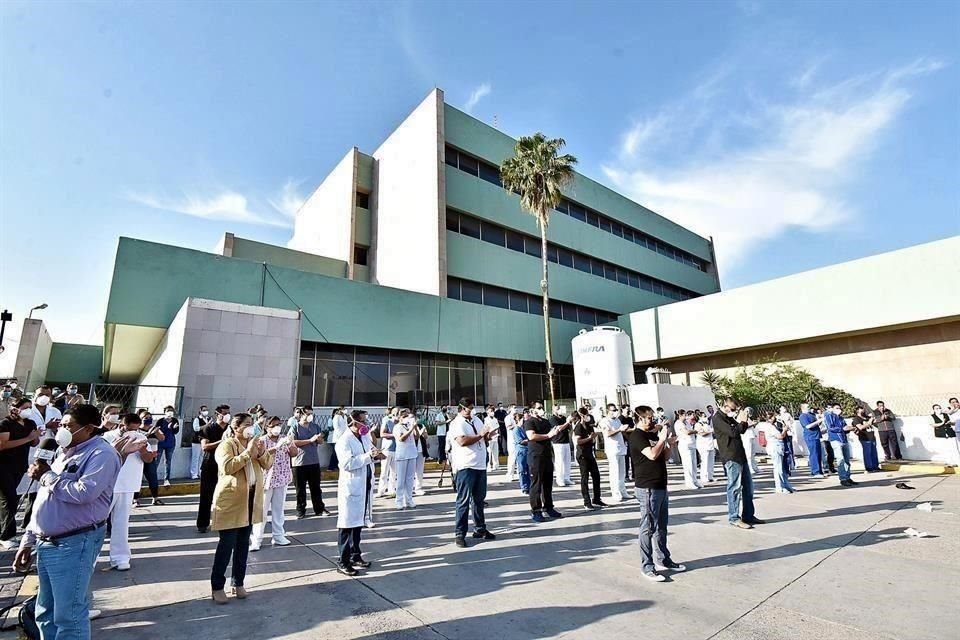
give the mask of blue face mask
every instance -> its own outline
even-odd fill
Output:
[[[258,424],[253,427],[252,428],[252,438],[258,438],[262,436],[264,432],[263,431],[262,427]]]

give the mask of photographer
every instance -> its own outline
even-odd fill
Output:
[[[735,400],[729,398],[724,401],[722,408],[713,415],[712,422],[720,460],[724,464],[727,480],[726,488],[729,524],[742,529],[752,529],[753,525],[765,523],[755,517],[753,498],[753,480],[742,437],[749,427],[749,413],[746,409],[740,410]]]

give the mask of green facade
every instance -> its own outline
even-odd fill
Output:
[[[346,262],[322,256],[241,238],[234,236],[232,257],[240,259],[286,267],[336,277],[345,277],[347,266]]]
[[[63,384],[71,382],[84,383],[96,382],[101,380],[101,376],[103,357],[103,346],[53,342],[48,363],[46,381]]]

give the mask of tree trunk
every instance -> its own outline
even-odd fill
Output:
[[[547,247],[546,224],[542,218],[539,225],[541,234],[542,274],[541,287],[543,302],[543,315],[544,321],[546,366],[550,403],[551,412],[556,404],[554,381],[554,375],[550,329],[549,297],[548,284],[548,264]]]

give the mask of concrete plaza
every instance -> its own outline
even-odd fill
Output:
[[[769,466],[763,466],[757,484],[757,512],[769,524],[745,532],[727,525],[722,481],[696,492],[679,489],[677,467],[671,467],[671,553],[689,569],[657,585],[641,578],[636,538],[639,511],[633,501],[595,513],[582,512],[578,486],[554,491],[564,519],[535,526],[516,484],[504,484],[502,471],[491,476],[487,521],[499,538],[458,550],[452,537],[452,492],[436,488],[437,475],[428,476],[429,493],[414,511],[395,512],[391,500],[377,500],[375,529],[364,531],[365,555],[375,566],[357,579],[335,573],[335,518],[287,519],[287,530],[294,545],[251,553],[247,585],[251,598],[216,607],[209,598],[209,575],[217,534],[198,535],[195,530],[196,496],[170,497],[165,506],[137,510],[130,528],[134,559],[129,573],[106,570],[106,546],[93,581],[95,606],[104,613],[94,624],[94,638],[109,640],[156,638],[336,638],[496,640],[544,638],[771,639],[809,640],[946,639],[960,626],[956,605],[960,568],[960,477],[878,473],[855,475],[861,486],[843,490],[835,480],[798,479],[796,495],[774,495]],[[331,509],[336,505],[334,484],[325,481],[324,496]],[[930,533],[928,539],[909,538],[902,533],[908,526]],[[934,512],[915,509],[917,503],[930,501]],[[898,481],[908,481],[916,490],[895,489]]]

